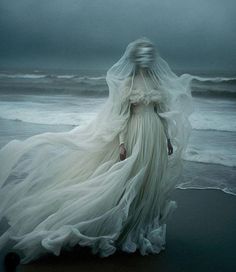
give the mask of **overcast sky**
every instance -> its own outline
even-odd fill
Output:
[[[236,21],[235,17],[236,11],[236,0],[116,0],[0,0],[0,66],[29,66],[79,68],[87,66],[107,67],[116,61],[123,53],[128,43],[142,36],[150,38],[156,45],[163,57],[174,66],[199,67],[207,67],[217,69],[236,69]]]

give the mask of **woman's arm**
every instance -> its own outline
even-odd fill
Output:
[[[127,125],[119,134],[119,139],[120,155],[120,160],[124,160],[126,157],[126,150],[125,145],[127,130]],[[131,116],[132,112],[133,104],[130,104],[129,109],[129,113]]]
[[[121,133],[120,131],[119,138],[119,142],[121,146],[122,142],[124,145],[125,139],[125,133],[123,130]]]
[[[127,130],[126,128],[120,132],[119,135],[119,141],[120,145],[119,146],[120,150],[119,154],[120,152],[120,160],[124,160],[126,157],[126,153],[125,142],[125,138]]]
[[[168,129],[168,124],[166,120],[160,116],[159,116],[164,128],[164,130],[167,140],[170,141],[170,137]],[[163,104],[162,107],[158,107],[157,103],[154,103],[154,110],[157,114],[163,112],[165,112],[167,109]],[[163,109],[165,108],[166,110]]]
[[[164,131],[166,136],[167,142],[168,151],[168,155],[171,155],[173,152],[173,147],[170,140],[170,137],[168,129],[168,124],[165,118],[164,118],[160,116],[159,116],[161,121],[163,125]],[[157,114],[163,112],[168,111],[167,107],[163,104],[156,105],[158,104],[156,103],[154,103],[154,110]]]
[[[125,144],[125,140],[127,132],[127,125],[119,134],[119,141],[120,145],[123,144]],[[134,105],[135,104],[130,103],[129,108],[129,114],[131,117],[133,109]]]

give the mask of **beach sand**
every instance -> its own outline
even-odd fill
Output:
[[[236,235],[236,197],[216,189],[177,189],[173,192],[172,199],[177,201],[178,207],[167,222],[166,245],[166,249],[155,255],[142,256],[138,252],[129,254],[128,253],[118,252],[106,258],[101,258],[90,253],[90,248],[85,248],[77,247],[69,252],[63,251],[59,257],[49,254],[31,263],[19,266],[17,271],[32,272],[63,271],[120,271],[124,272],[133,271],[190,272],[194,271],[221,272],[231,272],[236,271],[236,257],[235,253]],[[73,126],[56,126],[27,124],[19,121],[8,121],[0,119],[0,147],[7,143],[10,139],[23,139],[35,134],[50,131],[64,131],[69,130]],[[6,248],[4,252],[0,252],[0,271],[3,271],[3,260],[4,256],[11,248]],[[6,225],[4,222],[0,225],[0,233],[2,233]],[[211,171],[215,168],[210,167]]]
[[[31,272],[74,271],[123,271],[121,272],[135,271],[188,272],[198,271],[215,272],[232,272],[236,271],[235,245],[236,243],[236,197],[214,189],[176,189],[171,197],[178,202],[178,207],[167,222],[166,249],[155,255],[142,256],[138,252],[129,254],[128,253],[118,252],[106,258],[101,258],[90,253],[90,248],[75,247],[71,252],[63,251],[59,257],[49,254],[33,262],[19,266],[17,271]],[[4,254],[7,250],[1,254],[1,265],[2,263]]]

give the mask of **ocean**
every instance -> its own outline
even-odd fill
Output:
[[[0,72],[0,148],[13,139],[25,139],[30,136],[48,131],[55,132],[68,131],[75,127],[85,123],[95,116],[108,97],[108,87],[105,79],[106,71],[102,70],[22,70],[1,70]],[[205,189],[212,188],[221,190],[228,194],[236,195],[236,79],[234,75],[225,73],[220,75],[212,72],[198,74],[205,77],[216,77],[217,80],[209,80],[202,82],[198,80],[193,81],[192,92],[195,112],[189,117],[193,129],[184,158],[184,172],[183,179],[177,187],[181,189],[193,188],[198,189]]]

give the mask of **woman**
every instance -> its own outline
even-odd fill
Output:
[[[136,48],[131,57],[136,65],[135,70],[135,82],[137,82],[137,86],[138,90],[147,90],[145,91],[147,92],[155,87],[153,86],[154,87],[149,86],[149,90],[146,85],[146,81],[151,81],[151,77],[149,75],[150,72],[149,67],[151,65],[154,58],[154,50],[153,46],[149,43],[148,42],[144,42],[139,44],[138,44],[137,48]],[[120,156],[121,160],[125,159],[126,157],[126,150],[123,143],[124,139],[124,133],[123,131],[120,135]],[[173,148],[171,144],[170,139],[168,135],[168,131],[166,121],[165,123],[163,119],[163,123],[165,131],[165,132],[168,142],[168,153],[170,156],[173,152]],[[131,112],[135,112],[137,107],[136,103],[131,103],[131,108],[132,106]],[[155,111],[156,110],[155,105],[156,107],[155,103],[154,105],[151,105],[151,113],[152,111],[152,107]],[[141,96],[138,100],[142,101],[142,91],[141,92],[140,94]],[[156,101],[154,100],[153,102],[157,102],[160,100],[159,99]],[[155,119],[154,124],[158,123]],[[141,103],[140,107],[143,103]]]
[[[21,256],[21,263],[26,263],[48,252],[58,255],[62,249],[71,249],[77,244],[91,247],[92,252],[106,258],[118,249],[128,252],[139,250],[141,254],[158,253],[165,248],[166,220],[177,207],[176,202],[170,199],[170,195],[181,177],[182,171],[182,156],[192,129],[187,118],[192,111],[190,81],[187,75],[177,77],[170,69],[168,65],[158,54],[153,43],[148,38],[141,38],[129,43],[122,58],[108,70],[106,78],[109,89],[109,96],[106,102],[94,119],[88,124],[63,133],[45,133],[33,136],[23,141],[15,140],[10,142],[0,150],[0,220],[6,218],[10,227],[0,236],[0,250],[10,242],[14,244],[13,249],[18,251]]]

